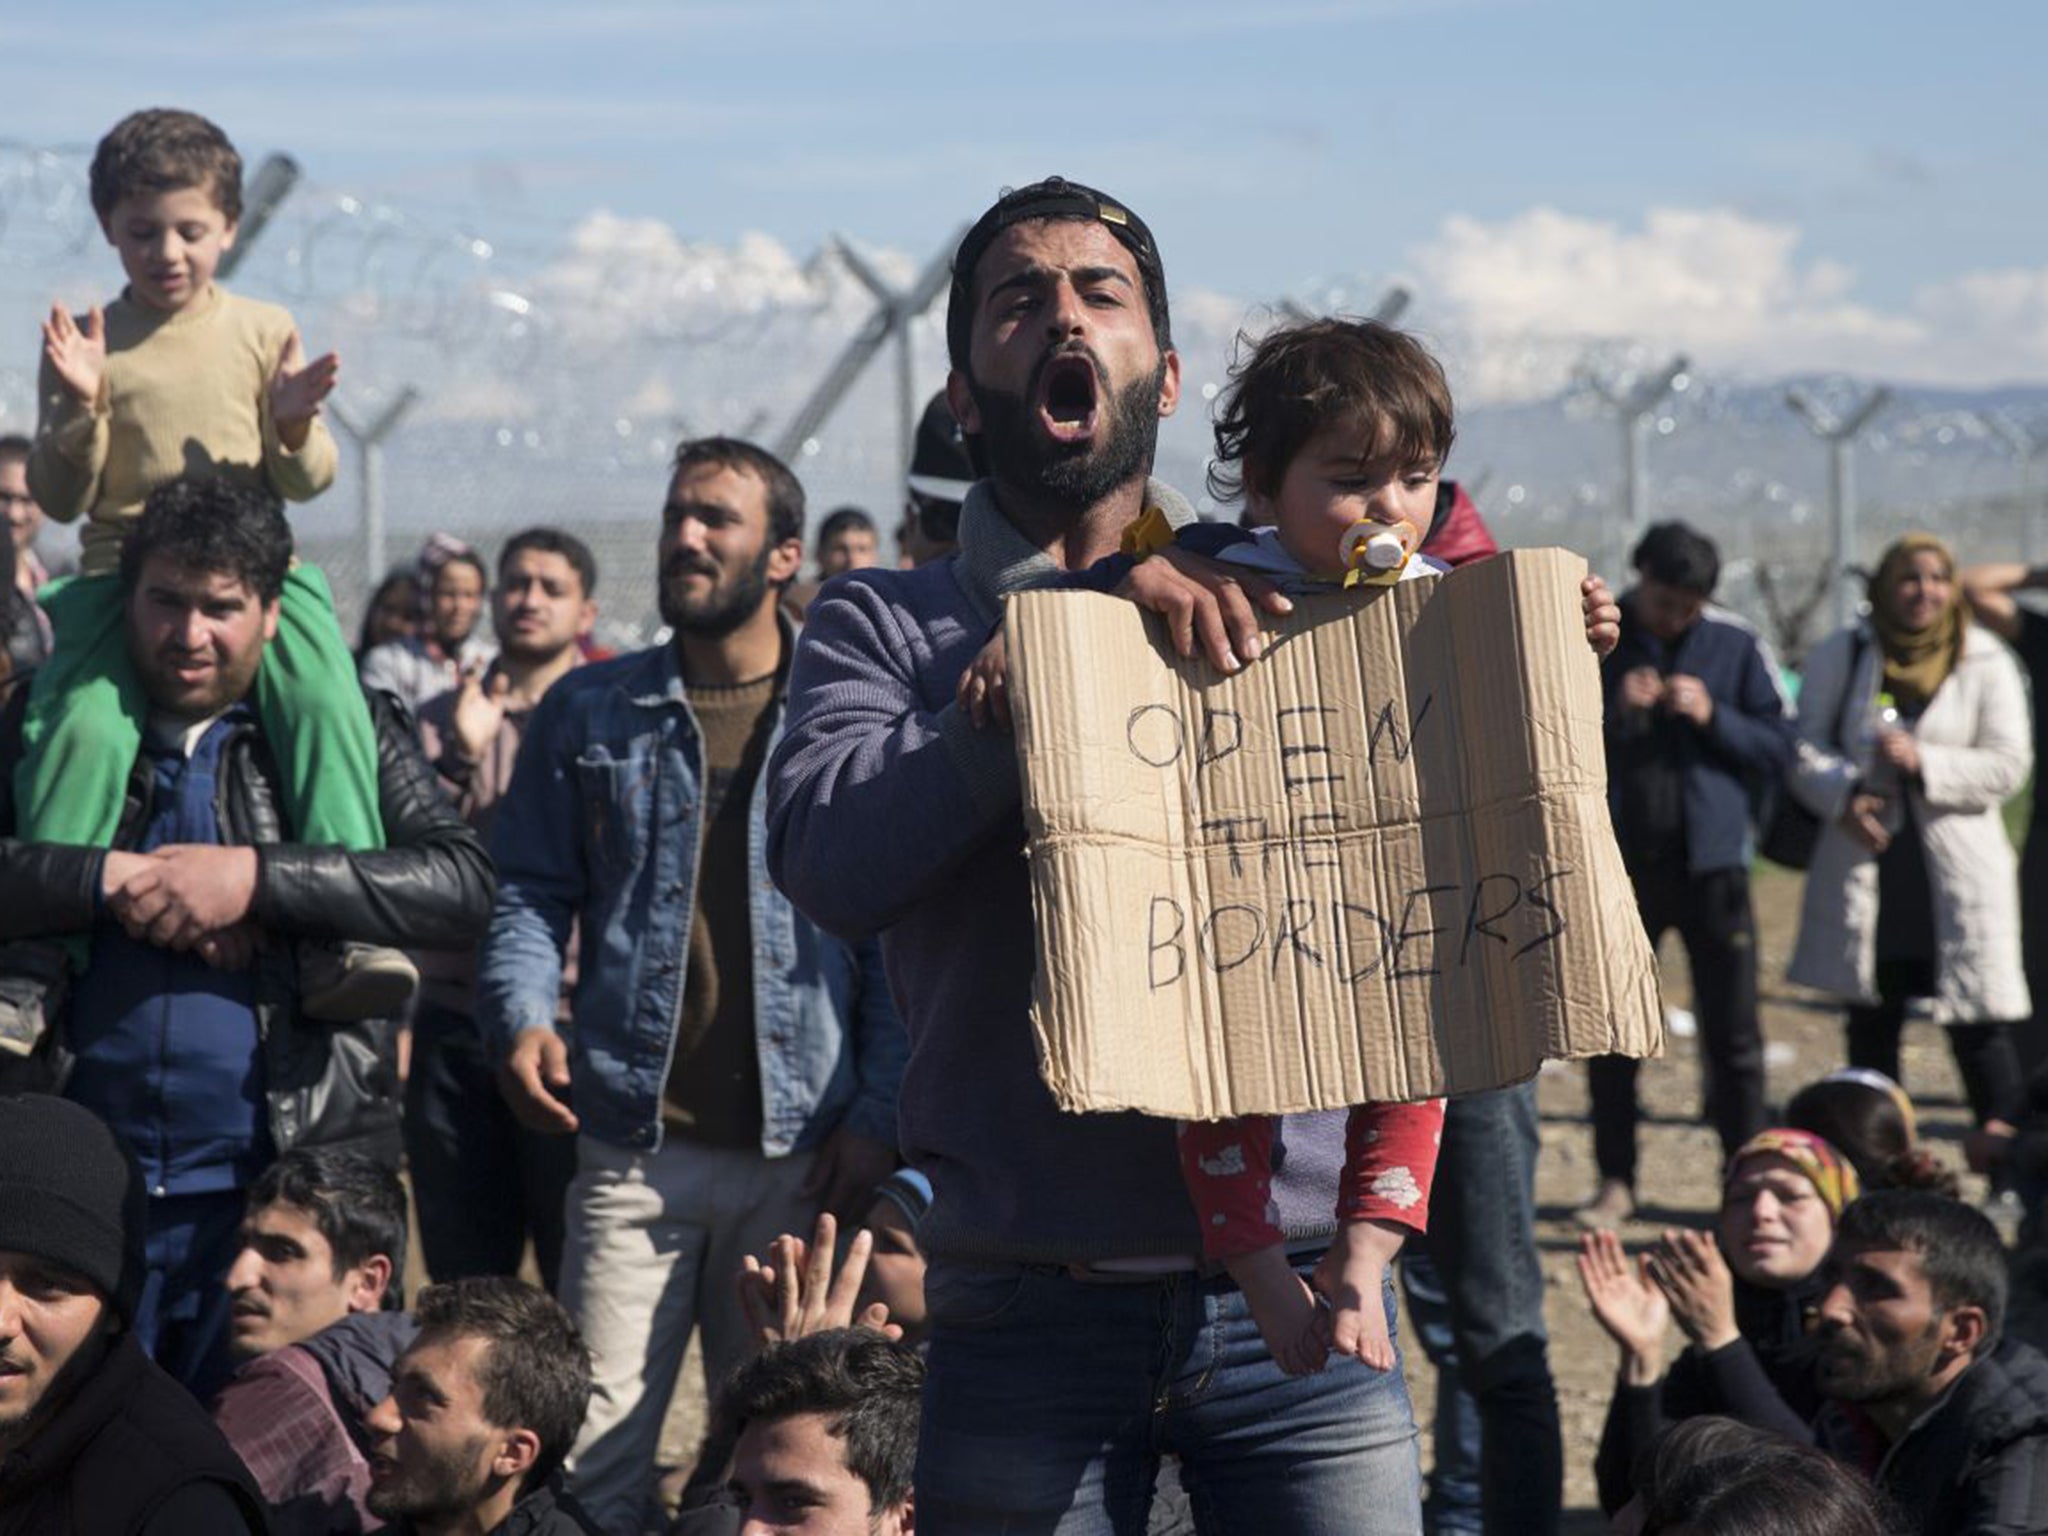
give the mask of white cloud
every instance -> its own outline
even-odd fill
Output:
[[[1752,377],[1835,370],[1920,383],[1961,385],[2048,379],[2048,270],[1966,273],[1923,289],[1902,307],[1886,308],[1857,298],[1855,270],[1835,259],[1802,254],[1800,229],[1722,209],[1653,208],[1636,229],[1540,207],[1494,223],[1456,215],[1412,255],[1427,306],[1461,334],[1466,389],[1490,397],[1548,393],[1592,345],[1622,341],[1687,351],[1702,366]]]

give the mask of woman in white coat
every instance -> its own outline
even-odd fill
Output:
[[[1999,811],[2025,783],[2032,760],[2028,703],[2019,668],[2006,648],[1970,621],[1947,546],[1929,535],[1913,535],[1892,544],[1869,583],[1869,617],[1825,639],[1809,658],[1802,693],[1792,791],[1823,823],[1804,891],[1799,939],[1787,975],[1846,1001],[1849,1062],[1899,1078],[1899,1036],[1909,1008],[1945,1026],[1977,1123],[1999,1129],[2019,1112],[2022,1084],[2011,1029],[2032,1012],[2021,960],[2016,860]]]

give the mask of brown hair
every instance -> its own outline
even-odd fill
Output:
[[[1453,402],[1441,365],[1414,337],[1375,320],[1323,319],[1270,332],[1236,363],[1215,424],[1215,455],[1207,477],[1212,496],[1229,501],[1249,490],[1268,496],[1276,494],[1290,464],[1303,447],[1323,429],[1350,419],[1375,427],[1374,454],[1390,454],[1403,463],[1442,465],[1455,438]]]
[[[123,199],[134,194],[152,194],[192,188],[203,188],[229,222],[239,221],[242,211],[242,159],[220,127],[196,113],[157,107],[132,113],[106,134],[97,147],[90,167],[90,197],[95,212],[104,223]]]
[[[545,1292],[512,1277],[469,1277],[422,1289],[414,1306],[420,1330],[413,1346],[477,1337],[489,1345],[476,1371],[484,1420],[501,1429],[526,1428],[540,1441],[540,1454],[525,1483],[537,1487],[566,1457],[582,1425],[592,1390],[590,1357],[579,1331],[565,1310]]]

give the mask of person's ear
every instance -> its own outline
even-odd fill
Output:
[[[766,573],[771,586],[793,581],[802,568],[804,554],[802,541],[799,537],[778,542],[771,552]]]
[[[262,638],[266,644],[275,640],[279,623],[280,601],[275,599],[264,605],[262,627]]]
[[[522,1481],[536,1464],[540,1456],[541,1448],[537,1433],[524,1427],[507,1431],[490,1463],[492,1474],[516,1483]]]
[[[393,1281],[393,1266],[389,1255],[377,1254],[371,1256],[351,1272],[354,1278],[349,1288],[348,1310],[352,1312],[374,1312],[381,1308],[385,1294]]]
[[[979,434],[982,430],[982,422],[965,373],[957,368],[949,372],[946,383],[946,396],[950,410],[964,434]]]
[[[234,247],[238,235],[239,221],[231,218],[227,223],[221,244],[221,250],[226,251]]]
[[[901,1502],[885,1512],[883,1520],[876,1525],[876,1530],[884,1536],[914,1536],[914,1493],[907,1493]]]
[[[1973,1304],[1964,1303],[1951,1308],[1944,1314],[1943,1324],[1946,1337],[1946,1346],[1962,1357],[1974,1357],[1982,1348],[1988,1336],[1988,1317],[1984,1309]]]
[[[1176,410],[1180,393],[1181,365],[1177,351],[1168,348],[1162,359],[1164,366],[1161,380],[1158,413],[1161,418],[1170,417]]]
[[[598,606],[594,600],[586,600],[582,606],[576,631],[578,638],[588,637],[593,631],[596,618],[598,614]]]

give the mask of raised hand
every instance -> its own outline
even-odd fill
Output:
[[[97,305],[89,309],[83,330],[61,305],[53,305],[49,319],[42,323],[44,355],[71,394],[81,404],[89,407],[97,401],[104,374],[106,350],[103,310]]]
[[[338,355],[331,352],[307,362],[298,332],[294,330],[288,337],[268,389],[272,419],[284,448],[294,453],[303,447],[321,404],[332,391],[338,376]]]
[[[1585,1234],[1576,1264],[1595,1319],[1623,1350],[1623,1368],[1631,1385],[1652,1385],[1661,1377],[1665,1335],[1672,1314],[1665,1295],[1650,1278],[1648,1258],[1631,1266],[1617,1235],[1608,1230]]]
[[[872,1252],[873,1234],[865,1229],[855,1232],[836,1276],[832,1271],[838,1226],[830,1211],[819,1215],[810,1244],[788,1233],[774,1239],[766,1262],[748,1254],[736,1282],[751,1341],[759,1349],[829,1329],[862,1326],[900,1339],[902,1328],[889,1320],[887,1305],[878,1301],[859,1308],[858,1299]]]
[[[503,726],[510,686],[509,679],[501,670],[473,667],[465,672],[453,710],[452,722],[458,746],[463,757],[473,764],[483,761]]]

